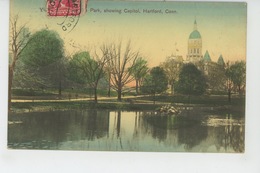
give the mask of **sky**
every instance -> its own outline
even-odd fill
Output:
[[[56,30],[64,41],[67,54],[72,54],[78,51],[85,50],[92,52],[101,45],[105,43],[118,42],[122,40],[123,43],[131,39],[132,48],[139,51],[143,57],[147,59],[150,66],[155,66],[164,61],[168,55],[182,55],[185,61],[188,47],[188,38],[193,29],[194,20],[196,19],[197,23],[197,27],[202,37],[202,48],[203,56],[207,49],[213,61],[217,61],[221,53],[226,61],[246,60],[246,39],[247,17],[247,8],[246,3],[238,2],[146,2],[134,1],[136,2],[113,1],[99,1],[89,0],[87,9],[87,13],[83,14],[77,19],[78,21],[73,30],[69,32],[62,30],[60,23],[64,22],[64,17],[51,17],[42,9],[46,9],[46,2],[42,0],[29,0],[25,1],[15,0],[11,0],[11,16],[18,14],[20,23],[25,23],[32,33],[42,29],[47,28],[51,30]],[[143,13],[143,9],[149,9],[162,10],[162,13]],[[122,14],[116,13],[105,13],[104,9],[117,10],[122,10]],[[140,13],[124,13],[123,9],[138,10],[139,8]],[[165,10],[170,10],[175,13],[166,13]],[[98,9],[102,12],[92,12]]]

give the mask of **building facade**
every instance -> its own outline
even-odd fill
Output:
[[[186,59],[187,62],[195,63],[202,60],[203,57],[202,52],[202,38],[200,33],[197,28],[197,23],[195,19],[194,23],[194,27],[192,32],[190,33],[188,41],[188,51]]]

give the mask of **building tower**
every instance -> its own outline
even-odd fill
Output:
[[[195,19],[194,24],[194,28],[190,35],[189,36],[188,42],[188,46],[187,61],[193,63],[195,63],[203,59],[202,50],[202,41],[200,33],[197,29],[197,23]]]
[[[224,59],[222,55],[222,53],[218,59],[217,63],[223,67],[225,67],[225,64]]]
[[[208,75],[209,69],[209,65],[211,61],[211,58],[209,54],[208,50],[207,50],[203,58],[204,69],[204,73],[207,75]]]

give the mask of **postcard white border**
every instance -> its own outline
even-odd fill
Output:
[[[35,172],[39,173],[52,172],[100,172],[126,173],[139,172],[170,172],[199,173],[223,173],[227,172],[246,173],[244,172],[256,173],[260,173],[260,115],[259,111],[260,103],[260,48],[259,44],[260,38],[260,0],[255,0],[237,1],[229,0],[227,2],[247,2],[248,9],[247,52],[247,74],[246,117],[246,146],[244,154],[232,154],[186,153],[165,153],[109,152],[64,151],[49,151],[7,150],[7,112],[8,58],[8,34],[9,0],[0,0],[0,43],[1,47],[0,58],[0,77],[1,83],[0,96],[0,167],[2,172],[15,172],[24,173]],[[222,3],[228,0],[221,0]]]

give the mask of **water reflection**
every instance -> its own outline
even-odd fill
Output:
[[[14,114],[9,117],[8,136],[8,144],[9,148],[27,149],[54,149],[77,150],[97,150],[120,151],[178,151],[201,152],[244,152],[244,119],[231,117],[227,118],[220,116],[211,116],[200,113],[191,115],[187,112],[183,112],[180,116],[171,116],[159,115],[153,112],[131,112],[86,110],[84,111],[60,111],[32,113]]]
[[[186,152],[187,151],[191,151],[192,148],[197,145],[201,143],[202,140],[206,139],[208,134],[208,130],[207,126],[203,126],[201,123],[202,118],[198,116],[190,116],[184,113],[181,115],[175,116],[173,115],[169,116],[161,115],[157,115],[151,114],[153,115],[147,115],[145,114],[142,116],[144,121],[144,127],[146,127],[146,132],[151,131],[153,137],[159,139],[159,141],[164,141],[168,139],[166,138],[172,138],[177,137],[177,141],[179,145],[183,145]]]
[[[226,118],[222,119],[221,118],[217,116],[212,116],[214,117],[209,117],[207,121],[208,121],[209,128],[211,131],[210,135],[213,138],[218,152],[222,149],[225,151],[228,151],[230,147],[231,148],[236,152],[244,152],[244,137],[245,133],[244,120],[231,118],[227,116]],[[214,123],[211,122],[214,121]]]
[[[157,139],[160,141],[164,141],[167,137],[168,129],[167,124],[169,120],[169,116],[164,116],[152,114],[145,114],[145,112],[142,116],[142,123],[141,127],[143,127],[144,133],[150,134],[151,132],[151,136],[155,139]]]

